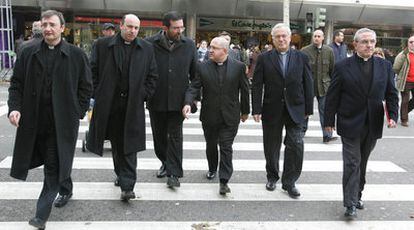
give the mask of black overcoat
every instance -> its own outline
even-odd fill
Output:
[[[121,63],[122,59],[121,54],[122,44],[118,42],[120,38],[120,33],[115,36],[102,38],[97,40],[93,55],[91,61],[91,66],[94,83],[94,97],[95,101],[93,113],[89,129],[89,133],[86,147],[90,151],[102,156],[103,152],[103,144],[106,139],[108,120],[110,113],[112,101],[117,83],[121,77]],[[124,152],[128,153],[141,151],[146,149],[145,140],[146,136],[145,131],[145,120],[144,101],[153,95],[158,77],[156,64],[152,45],[148,42],[138,38],[133,42],[136,42],[135,50],[132,51],[131,55],[129,73],[129,83],[128,98],[124,130]]]
[[[162,43],[161,37],[163,32],[161,32],[147,39],[146,40],[152,43],[154,47],[155,57],[157,64],[159,76],[157,83],[157,87],[153,96],[149,101],[147,105],[148,109],[155,111],[181,111],[184,104],[185,93],[189,85],[190,80],[194,79],[197,60],[197,54],[195,44],[191,39],[181,36],[179,42],[175,43],[175,47],[171,50],[167,49]]]
[[[62,181],[70,177],[79,128],[79,119],[83,118],[85,113],[89,106],[89,100],[92,93],[92,84],[91,73],[87,57],[82,50],[62,40],[59,54],[53,70],[52,96],[53,114],[55,122],[56,135],[59,161],[59,180]],[[28,174],[28,170],[44,164],[41,154],[35,145],[38,128],[38,119],[40,99],[44,77],[47,73],[46,67],[40,57],[40,52],[43,40],[33,43],[23,49],[16,62],[12,78],[10,83],[8,104],[9,108],[9,113],[15,110],[21,112],[21,118],[17,130],[11,170],[11,176],[15,178],[25,180]]]

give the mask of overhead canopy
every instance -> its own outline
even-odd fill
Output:
[[[158,16],[167,11],[174,10],[181,12],[203,16],[242,18],[270,19],[275,20],[282,20],[283,10],[283,0],[137,0],[26,0],[13,0],[13,6],[53,8],[62,9],[72,9],[78,12],[104,12],[111,14],[130,12],[145,16],[149,15]],[[327,20],[337,23],[362,24],[367,25],[371,24],[376,25],[413,27],[414,17],[414,4],[409,0],[328,0],[290,0],[290,16],[291,20],[304,20],[307,12],[314,12],[319,7],[327,8]]]

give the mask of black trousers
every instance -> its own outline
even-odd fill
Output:
[[[182,132],[184,118],[180,111],[170,111],[166,112],[160,111],[153,111],[149,110],[150,114],[151,125],[153,136],[155,154],[162,163],[166,165],[167,175],[173,175],[179,177],[183,176],[182,162],[183,156],[183,130]]]
[[[59,194],[62,195],[68,195],[72,193],[73,187],[73,183],[71,177],[68,178],[62,182],[60,183]]]
[[[44,161],[44,180],[42,190],[38,199],[37,204],[36,212],[35,216],[45,221],[47,221],[50,215],[52,208],[53,203],[58,193],[59,189],[59,161],[57,149],[56,134],[54,130],[50,131],[52,132],[47,132],[39,134],[37,136],[35,145],[41,154]]]
[[[365,176],[368,159],[370,155],[376,144],[377,139],[373,139],[369,133],[368,126],[365,126],[359,138],[350,138],[342,137],[343,151],[343,177],[342,181],[343,185],[343,202],[345,207],[349,207],[355,205],[359,199],[361,199],[364,186],[366,182]]]
[[[302,171],[303,157],[304,148],[303,135],[303,124],[296,124],[290,117],[286,108],[283,108],[283,115],[280,121],[270,124],[262,123],[263,133],[264,152],[266,160],[266,169],[268,181],[275,181],[279,180],[279,163],[280,151],[282,140],[282,131],[284,126],[286,130],[286,135],[284,141],[285,146],[284,157],[284,162],[282,178],[282,184],[287,188],[294,186]]]
[[[218,150],[217,145],[221,146],[220,147],[220,160],[219,177],[221,181],[227,182],[231,177],[233,172],[233,168],[232,161],[233,150],[232,146],[236,135],[238,130],[238,125],[234,126],[230,126],[222,122],[215,125],[207,125],[203,123],[202,125],[206,142],[206,154],[208,162],[209,172],[216,172],[218,165]]]
[[[120,100],[113,103],[113,107],[109,119],[107,130],[108,130],[107,135],[111,143],[114,168],[115,173],[118,178],[121,190],[124,191],[133,191],[136,181],[137,176],[136,172],[137,164],[137,152],[126,153],[124,150],[124,131],[125,123],[126,107],[126,103],[127,99],[121,98],[116,98],[113,100]]]

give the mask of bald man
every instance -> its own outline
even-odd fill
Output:
[[[104,140],[110,140],[112,148],[113,161],[116,176],[115,185],[121,187],[121,200],[126,201],[135,198],[134,187],[136,179],[137,152],[145,150],[145,123],[144,102],[155,92],[155,84],[158,77],[153,49],[151,44],[137,37],[140,26],[140,20],[134,14],[126,14],[120,24],[120,32],[114,36],[101,38],[97,40],[91,62],[94,84],[94,96],[95,100],[94,109],[90,125],[86,148],[90,151],[102,156]]]
[[[324,118],[325,96],[329,87],[334,67],[334,53],[331,47],[323,44],[324,38],[324,32],[321,30],[315,30],[312,37],[312,44],[311,44],[301,49],[309,58],[312,74],[314,82],[314,94],[317,99],[318,103],[319,117],[323,136],[322,143],[328,143],[338,139],[332,136],[332,131],[328,131],[324,129]],[[308,120],[306,120],[305,125],[305,132],[306,132]]]
[[[200,120],[201,120],[207,147],[206,151],[209,170],[206,175],[207,179],[213,179],[216,175],[218,164],[218,152],[217,145],[220,145],[220,160],[219,175],[220,181],[219,194],[224,195],[231,192],[227,184],[233,172],[232,159],[232,144],[237,133],[240,120],[244,122],[247,118],[250,110],[249,105],[249,91],[248,82],[245,73],[245,65],[241,62],[228,58],[229,42],[222,37],[216,37],[211,41],[209,53],[210,59],[206,62],[198,63],[197,74],[186,93],[185,101],[185,105],[182,111],[186,119],[191,110],[191,104],[200,92],[202,92]]]

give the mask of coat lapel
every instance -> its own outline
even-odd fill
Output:
[[[293,64],[292,66],[291,63],[293,63],[294,60],[296,60],[297,54],[294,50],[290,49],[289,52],[288,59],[286,63],[288,65],[287,68],[285,75],[285,79],[286,78],[288,77],[290,72],[291,72]]]
[[[373,73],[371,85],[369,91],[369,96],[372,93],[374,86],[375,83],[380,81],[382,75],[385,71],[383,72],[379,70],[380,66],[379,59],[374,57],[372,57],[373,59]]]
[[[214,62],[210,60],[208,62],[208,66],[209,76],[213,77],[212,78],[211,80],[218,86],[220,85],[219,79],[215,66],[215,62]]]
[[[120,72],[122,71],[122,67],[121,62],[122,62],[121,57],[122,46],[121,48],[117,41],[119,39],[121,39],[119,34],[117,34],[117,35],[113,37],[111,41],[109,42],[108,47],[113,49],[113,53],[114,57],[113,57],[115,61],[115,64],[118,68]]]
[[[350,71],[350,75],[351,75],[355,83],[358,87],[358,88],[364,95],[366,94],[364,89],[362,85],[361,76],[362,78],[362,73],[359,67],[359,65],[357,61],[356,62],[356,57],[352,56],[354,57],[348,59],[348,66],[349,66],[348,70]],[[355,53],[354,55],[356,55]]]
[[[283,71],[281,69],[278,59],[279,59],[278,55],[275,50],[276,49],[273,49],[270,54],[269,57],[271,61],[271,62],[277,71],[279,72],[280,76],[284,77],[283,76]]]

